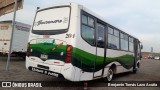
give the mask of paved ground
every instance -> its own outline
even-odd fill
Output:
[[[6,64],[6,57],[4,57],[0,56],[0,81],[64,81],[68,84],[62,86],[66,86],[64,87],[48,87],[44,89],[49,90],[83,90],[83,83],[75,83],[67,81],[66,81],[63,79],[56,78],[54,77],[41,74],[35,72],[31,72],[31,71],[25,69],[25,60],[18,58],[13,58],[11,59],[9,71],[7,71],[5,70]],[[116,75],[113,81],[160,81],[160,60],[152,60],[144,59],[146,60],[142,60],[140,69],[138,70],[137,74],[129,73],[125,73]],[[89,85],[88,90],[117,90],[115,89],[122,90],[156,90],[160,90],[160,87],[107,87],[104,85],[108,83],[105,83],[101,80],[94,80],[96,81],[89,82]],[[23,89],[28,90],[41,90],[45,88],[0,88],[0,90],[10,89],[11,90],[19,90]],[[67,85],[71,85],[74,87],[67,87]],[[76,86],[79,85],[78,87]],[[59,84],[58,86],[60,86]]]

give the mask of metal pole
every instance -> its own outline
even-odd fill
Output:
[[[14,13],[12,24],[12,31],[10,40],[10,44],[8,56],[6,68],[7,72],[9,69],[10,59],[12,46],[13,36],[15,23],[16,14],[17,4],[17,0],[15,0]]]

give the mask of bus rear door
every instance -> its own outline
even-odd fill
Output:
[[[104,62],[105,58],[104,58],[106,54],[105,53],[105,49],[106,51],[105,46],[105,41],[106,43],[105,39],[106,41],[105,36],[105,25],[101,23],[97,23],[96,34],[96,48],[97,46],[96,51],[97,56],[95,60],[95,68],[94,77],[98,77],[102,76],[103,71],[104,67]]]

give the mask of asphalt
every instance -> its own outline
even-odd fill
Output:
[[[24,60],[21,58],[16,57],[12,57],[11,60],[9,68],[9,71],[6,71],[6,63],[7,57],[1,56],[0,57],[0,81],[12,81],[14,82],[19,81],[23,82],[24,81],[32,82],[33,81],[38,81],[46,83],[50,83],[50,87],[36,88],[0,88],[0,90],[23,90],[21,89],[30,90],[44,90],[42,89],[49,90],[83,90],[84,88],[84,83],[82,82],[72,82],[65,80],[62,78],[58,78],[51,76],[49,76],[42,74],[30,71],[25,68],[25,60]],[[137,73],[135,74],[134,74],[131,72],[124,73],[115,75],[115,76],[112,82],[111,83],[121,82],[124,83],[126,82],[131,83],[135,83],[139,81],[143,81],[145,83],[151,81],[155,81],[153,82],[159,81],[160,83],[160,60],[143,59],[141,62],[141,65]],[[115,89],[122,90],[160,90],[160,87],[108,87],[107,83],[104,82],[103,79],[98,79],[100,80],[96,80],[88,82],[88,86],[87,90],[117,90]]]

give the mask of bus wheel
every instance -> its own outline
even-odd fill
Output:
[[[136,74],[139,67],[140,66],[138,62],[137,64],[137,68],[134,69],[134,67],[132,72],[135,74]]]
[[[134,69],[133,72],[135,75],[137,73],[137,69]]]
[[[114,72],[113,71],[111,67],[108,71],[107,76],[105,79],[105,81],[109,82],[112,81]]]

